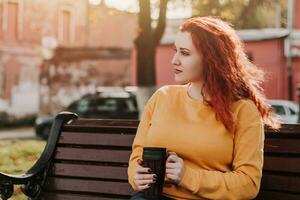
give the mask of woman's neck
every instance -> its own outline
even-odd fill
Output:
[[[203,82],[197,81],[199,82],[190,82],[189,85],[188,89],[188,93],[190,97],[196,100],[203,100],[203,95],[202,97],[201,91],[203,86]],[[206,97],[208,98],[210,97],[207,97],[207,94]]]

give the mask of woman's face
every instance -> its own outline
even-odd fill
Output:
[[[202,61],[202,56],[200,53],[193,44],[191,34],[188,32],[183,32],[179,31],[176,36],[174,45],[174,49],[175,53],[172,60],[172,65],[174,66],[175,80],[178,83],[182,84],[190,82],[197,82],[202,80],[202,68],[203,70]]]

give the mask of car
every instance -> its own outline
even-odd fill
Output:
[[[292,101],[280,99],[268,99],[267,102],[272,106],[273,110],[274,113],[278,114],[284,123],[293,124],[294,124],[298,123],[299,107],[297,104]]]
[[[84,95],[82,98],[71,103],[64,111],[68,111],[76,113],[80,117],[84,118],[107,119],[138,119],[139,113],[137,104],[136,95],[133,88],[127,88],[126,90],[109,88],[98,88],[98,91],[96,93]],[[38,137],[43,139],[47,139],[50,132],[51,126],[54,120],[55,116],[47,116],[45,117],[38,117],[35,122],[35,132]]]

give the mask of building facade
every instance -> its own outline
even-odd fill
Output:
[[[0,100],[6,104],[10,113],[17,115],[31,113],[35,113],[39,111],[40,98],[41,87],[40,89],[41,68],[43,61],[53,58],[53,49],[57,47],[79,48],[82,47],[117,47],[129,49],[133,47],[133,40],[136,23],[136,15],[108,8],[104,6],[93,6],[89,5],[87,0],[53,0],[49,1],[39,0],[0,0]],[[118,62],[112,60],[98,61],[97,68],[107,66],[120,65]],[[130,69],[130,56],[125,62],[123,59],[121,64],[125,68]],[[121,69],[116,69],[117,73]]]
[[[295,10],[293,28],[291,31],[284,29],[269,29],[247,30],[237,30],[237,34],[244,43],[245,51],[254,64],[255,64],[265,72],[265,81],[262,86],[265,91],[266,97],[270,99],[289,99],[298,103],[297,89],[300,83],[300,11],[300,1],[295,1]],[[158,87],[168,84],[176,84],[174,77],[174,71],[171,62],[174,52],[173,50],[175,35],[178,30],[179,25],[183,22],[183,18],[176,20],[169,20],[165,33],[161,41],[161,45],[157,47],[156,66],[156,78]],[[291,66],[292,82],[292,99],[289,98],[288,72],[289,68]],[[132,64],[132,74],[136,74],[135,58],[135,53],[133,53]],[[136,85],[136,76],[132,76],[131,81],[132,85]],[[289,56],[292,58],[289,66]],[[291,44],[290,48],[287,44]]]

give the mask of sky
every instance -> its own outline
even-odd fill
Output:
[[[116,8],[120,10],[125,10],[131,12],[137,12],[139,11],[138,0],[89,0],[90,4],[95,5],[97,5],[101,3],[101,1],[105,1],[105,4],[109,7]],[[167,18],[187,18],[191,16],[192,15],[192,11],[191,7],[176,6],[176,7],[171,8],[172,5],[168,4]],[[152,13],[152,17],[153,19],[157,19],[158,17],[158,10],[157,10]],[[153,3],[158,0],[151,0],[152,4]]]

